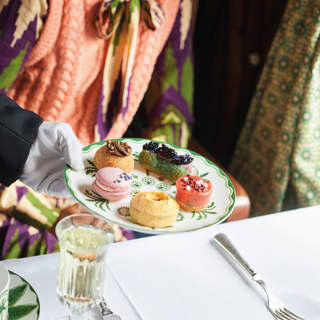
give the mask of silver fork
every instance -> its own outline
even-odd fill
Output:
[[[272,293],[265,283],[261,276],[252,269],[244,258],[240,254],[225,234],[219,233],[211,240],[211,244],[216,245],[231,256],[253,280],[261,286],[265,292],[267,296],[268,300],[268,307],[273,316],[278,320],[305,320],[291,311],[277,298],[275,294]]]

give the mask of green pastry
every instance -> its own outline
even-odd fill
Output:
[[[139,155],[139,163],[145,168],[150,171],[154,172],[158,174],[162,177],[164,177],[174,182],[179,178],[183,176],[190,175],[195,175],[195,169],[190,163],[193,159],[188,155],[178,156],[174,150],[168,147],[163,144],[162,147],[158,147],[158,143],[151,142],[144,145],[143,148],[144,149]],[[184,164],[176,164],[180,162]],[[172,163],[175,161],[176,163]]]

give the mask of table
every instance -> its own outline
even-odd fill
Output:
[[[66,308],[61,304],[57,297],[55,289],[58,270],[59,256],[60,255],[57,253],[28,258],[18,259],[10,259],[3,262],[9,270],[12,270],[27,280],[38,294],[40,302],[40,320],[55,320],[59,317],[67,314]],[[112,306],[112,310],[116,313],[121,313],[123,319],[141,320],[119,287],[109,271],[107,269],[105,283],[106,281],[105,290],[106,296],[108,296],[108,301]]]
[[[320,292],[319,288],[320,244],[319,230],[320,222],[320,205],[261,217],[225,223],[200,230],[181,234],[156,236],[116,243],[110,247],[106,281],[106,296],[113,310],[121,315],[123,320],[198,319],[250,319],[273,320],[265,305],[265,297],[262,292],[214,248],[210,244],[209,240],[216,234],[222,232],[226,234],[255,269],[262,274],[269,285],[291,306],[304,315],[309,320],[318,319],[320,314]],[[58,254],[50,254],[31,258],[8,260],[4,261],[5,265],[28,280],[39,294],[41,310],[39,319],[50,319],[49,315],[66,313],[55,295],[55,285],[58,263]]]

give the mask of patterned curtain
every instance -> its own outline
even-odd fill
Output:
[[[285,12],[271,48],[261,77],[257,87],[231,163],[230,171],[246,189],[252,202],[252,216],[256,216],[283,210],[320,204],[320,110],[319,106],[320,90],[320,0],[289,0]]]

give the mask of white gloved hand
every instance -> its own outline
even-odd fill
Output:
[[[70,197],[70,193],[67,189],[64,179],[64,169],[67,163],[75,170],[80,170],[84,169],[82,157],[82,146],[75,135],[70,125],[66,123],[50,122],[43,122],[39,128],[37,137],[32,145],[20,179],[20,181],[29,186],[36,191],[41,192],[60,197]]]

